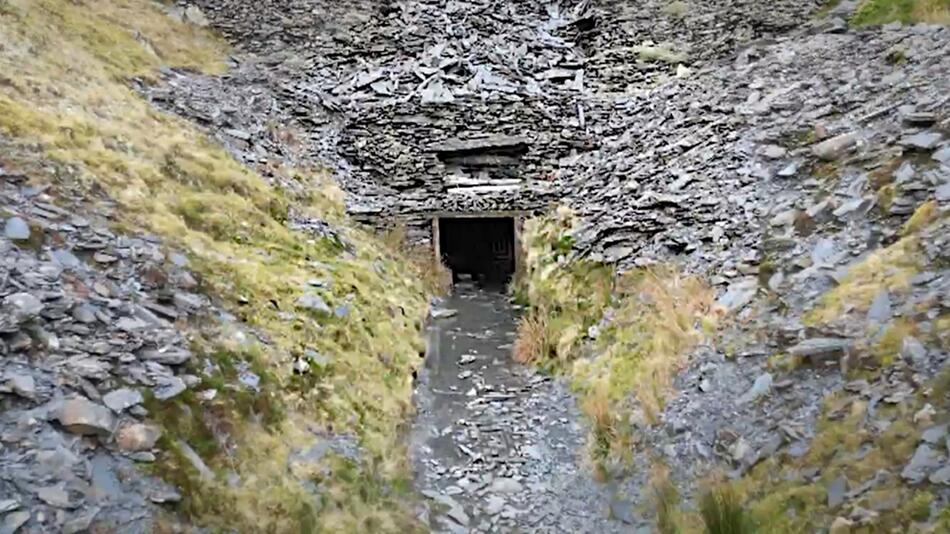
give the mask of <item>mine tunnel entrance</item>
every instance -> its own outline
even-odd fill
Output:
[[[516,266],[517,247],[515,219],[511,217],[440,217],[434,221],[438,237],[437,243],[439,253],[444,263],[452,272],[454,282],[470,278],[485,285],[500,286],[507,283],[514,274]]]

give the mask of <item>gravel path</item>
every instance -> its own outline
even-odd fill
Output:
[[[594,481],[584,463],[585,432],[574,400],[565,385],[512,362],[509,355],[515,327],[515,311],[502,294],[464,288],[443,305],[458,312],[454,317],[437,320],[430,328],[429,351],[425,370],[421,373],[416,392],[418,414],[412,433],[411,449],[418,487],[430,500],[426,519],[434,532],[630,532],[634,527],[631,507],[604,485]]]

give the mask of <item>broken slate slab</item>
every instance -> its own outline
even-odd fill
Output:
[[[0,387],[0,392],[11,392],[21,397],[29,399],[34,399],[36,394],[36,388],[35,381],[32,375],[16,373],[18,374],[9,374],[4,377],[3,383]]]
[[[7,238],[16,241],[24,241],[30,239],[30,229],[28,223],[22,218],[14,216],[8,219],[7,220],[4,226],[4,233]]]
[[[827,161],[833,161],[846,153],[850,148],[854,146],[858,138],[856,133],[845,133],[822,141],[812,146],[812,153],[820,159]]]
[[[107,435],[111,434],[115,425],[115,418],[110,410],[103,406],[84,398],[74,398],[63,401],[51,411],[51,418],[57,421],[70,432],[85,435]]]
[[[35,296],[26,292],[19,292],[7,296],[3,302],[4,309],[13,316],[18,323],[23,323],[36,318],[44,308],[43,303]]]
[[[948,428],[950,425],[946,424],[941,424],[929,428],[924,431],[921,436],[921,440],[932,445],[940,445],[944,440],[948,434]]]
[[[432,309],[430,312],[430,316],[434,319],[440,319],[453,317],[457,315],[459,311],[452,309]]]
[[[808,358],[814,363],[823,362],[844,355],[852,346],[851,340],[840,338],[812,338],[803,341],[789,348],[788,351],[792,356],[799,356]]]
[[[736,404],[740,406],[754,401],[768,393],[771,387],[773,379],[771,373],[765,373],[757,377],[752,387],[744,394],[740,398],[736,400]]]
[[[113,410],[114,412],[119,413],[128,408],[142,403],[144,399],[141,393],[137,390],[129,388],[121,388],[112,391],[103,396],[102,399],[106,406]]]
[[[933,471],[941,464],[941,454],[934,450],[928,444],[920,444],[910,461],[906,465],[900,475],[906,480],[915,484],[923,481]]]
[[[300,308],[317,312],[326,315],[331,315],[333,311],[323,298],[315,293],[309,292],[297,298],[296,306]]]
[[[937,132],[924,131],[901,138],[899,142],[903,146],[914,149],[921,150],[931,150],[935,148],[942,138],[941,134]]]
[[[157,385],[153,388],[153,392],[156,399],[164,401],[172,398],[184,392],[188,388],[180,377],[174,376],[172,377],[162,378],[157,381]]]

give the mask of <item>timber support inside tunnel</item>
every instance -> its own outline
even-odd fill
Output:
[[[521,220],[519,214],[501,213],[487,213],[485,214],[448,214],[433,218],[433,243],[437,254],[452,273],[453,281],[459,281],[468,277],[480,283],[494,285],[506,284],[514,276],[520,260],[520,246],[519,239]]]

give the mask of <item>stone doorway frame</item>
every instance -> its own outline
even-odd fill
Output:
[[[525,219],[530,215],[530,211],[510,210],[508,211],[462,212],[438,212],[430,214],[432,244],[435,257],[441,261],[440,219],[460,218],[473,219],[502,218],[511,218],[513,223],[514,255],[514,270],[511,276],[517,276],[523,266],[524,260],[521,239]]]

